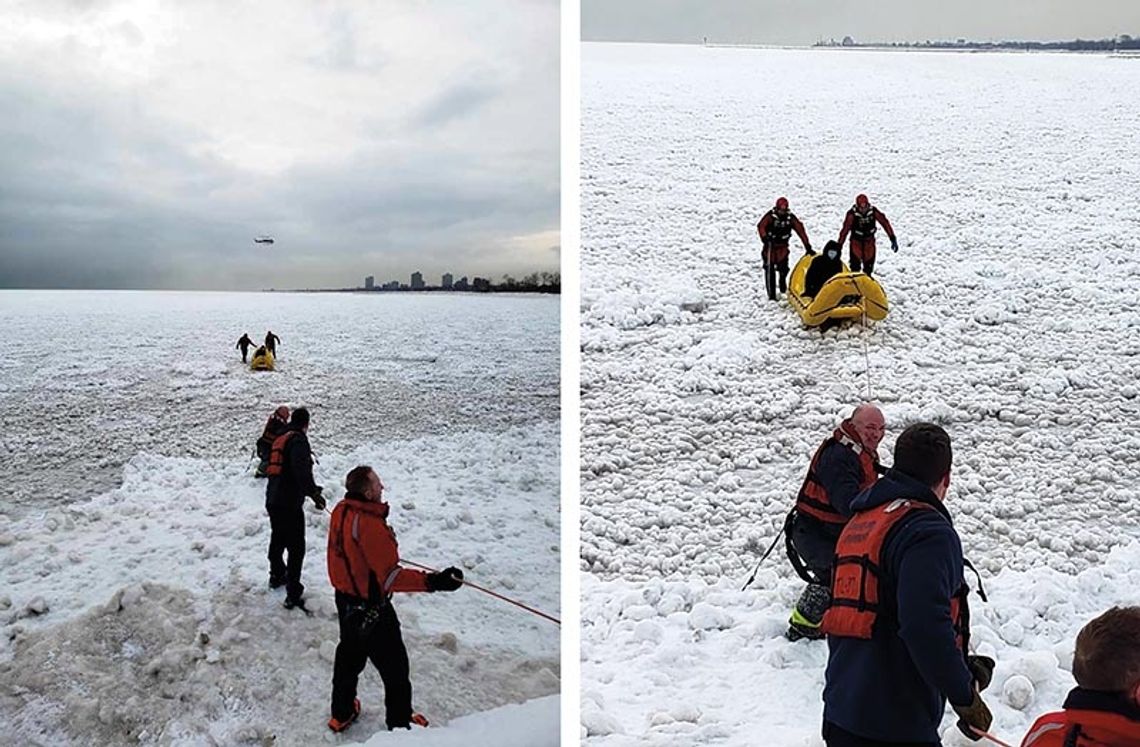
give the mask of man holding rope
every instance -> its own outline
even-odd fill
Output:
[[[335,653],[331,709],[330,729],[337,733],[347,729],[360,713],[360,703],[356,696],[358,678],[369,659],[376,666],[384,685],[387,729],[408,728],[413,723],[426,727],[427,719],[413,711],[408,657],[391,599],[393,592],[455,591],[463,585],[463,572],[454,566],[433,574],[401,567],[395,534],[386,521],[390,508],[382,499],[383,483],[370,466],[357,466],[345,478],[346,496],[333,510],[330,521],[327,557],[329,577],[334,588],[341,638]]]
[[[930,422],[909,426],[896,441],[893,468],[852,502],[853,515],[844,527],[836,546],[832,580],[832,600],[822,625],[829,647],[824,689],[823,736],[828,747],[869,747],[873,745],[940,745],[939,728],[947,699],[959,717],[958,728],[970,739],[979,740],[991,725],[992,715],[979,694],[991,683],[995,662],[989,657],[968,655],[969,615],[961,542],[944,503],[950,480],[952,457],[950,438],[944,429]]]

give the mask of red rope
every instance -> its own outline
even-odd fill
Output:
[[[522,603],[493,591],[480,586],[468,580],[464,579],[461,583],[496,598],[514,605],[543,618],[560,625],[560,620],[550,615],[528,606]],[[436,569],[401,558],[400,563],[434,573],[439,573]]]

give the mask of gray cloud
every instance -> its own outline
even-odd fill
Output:
[[[581,25],[583,39],[597,41],[647,41],[700,43],[704,36],[711,42],[804,45],[823,39],[850,36],[863,41],[914,41],[966,37],[976,40],[1105,38],[1124,33],[1140,35],[1140,4],[1132,0],[1088,0],[1079,4],[1066,0],[961,0],[951,3],[917,2],[913,0],[875,0],[871,2],[851,2],[847,0],[622,0],[581,0]]]
[[[63,3],[17,8],[13,35],[0,30],[0,109],[11,115],[0,118],[0,287],[88,287],[239,288],[359,285],[364,275],[406,279],[410,271],[494,276],[557,268],[558,186],[557,5],[503,2],[516,22],[494,30],[457,10],[406,9],[389,16],[348,5],[325,12],[306,6],[262,27],[268,4],[228,22],[213,21],[208,7],[170,27],[152,17],[123,19],[116,4],[82,3],[85,28],[74,27]],[[253,244],[252,237],[265,232],[277,237],[272,247]],[[534,58],[548,44],[546,59]]]

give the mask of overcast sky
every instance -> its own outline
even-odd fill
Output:
[[[710,42],[804,45],[823,39],[842,39],[847,34],[860,41],[913,41],[966,38],[979,41],[1009,39],[1036,40],[1067,40],[1075,38],[1110,38],[1124,33],[1140,37],[1140,0],[920,0],[582,0],[581,24],[583,39],[599,41],[663,41],[700,43],[706,35]]]
[[[483,0],[479,2],[337,2],[197,0],[15,0],[0,6],[0,287],[196,288],[337,287],[362,284],[364,275],[404,280],[417,268],[434,284],[442,272],[495,277],[559,268],[559,8],[557,0]],[[260,233],[276,237],[272,247],[252,243]]]

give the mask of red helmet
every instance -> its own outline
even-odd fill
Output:
[[[284,420],[288,420],[290,414],[289,407],[282,405],[275,409],[275,414],[279,419]]]
[[[785,211],[789,209],[789,203],[786,197],[780,197],[776,200],[775,209],[777,210],[781,210]]]
[[[856,196],[855,201],[856,206],[863,208],[869,205],[869,200],[865,194],[860,194]]]

